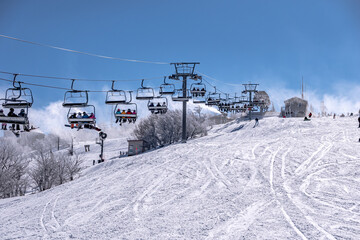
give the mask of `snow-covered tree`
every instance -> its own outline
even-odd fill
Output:
[[[3,139],[0,142],[0,198],[12,197],[24,195],[28,186],[28,180],[26,174],[29,161],[25,158],[23,156],[20,149],[15,145],[15,143],[8,140]]]
[[[178,110],[169,111],[163,115],[152,115],[147,118],[142,120],[137,126],[134,131],[134,134],[136,138],[144,140],[150,144],[150,147],[154,148],[158,146],[170,144],[180,141],[182,138],[182,112]],[[187,138],[193,138],[199,135],[202,136],[207,134],[207,125],[204,117],[200,117],[194,113],[188,112],[187,117]]]
[[[53,153],[44,147],[40,146],[33,155],[32,160],[34,161],[34,165],[30,172],[31,177],[35,183],[39,191],[43,191],[51,188],[56,182],[58,178],[58,174],[57,163]]]
[[[74,180],[75,176],[80,172],[82,168],[81,167],[84,160],[83,156],[81,154],[74,152],[73,156],[65,155],[61,156],[64,158],[66,174],[68,176],[68,180],[70,181]]]

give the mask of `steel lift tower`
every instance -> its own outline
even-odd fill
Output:
[[[187,101],[192,97],[187,95],[187,79],[188,77],[194,80],[201,79],[201,77],[194,73],[195,67],[200,62],[182,62],[180,63],[171,63],[169,64],[174,65],[175,69],[175,74],[169,75],[169,79],[178,80],[182,80],[182,97],[183,105],[182,126],[182,143],[186,143],[187,136],[186,135],[186,117],[187,111],[186,107],[187,105]]]
[[[251,121],[252,117],[252,113],[254,105],[253,102],[253,93],[254,95],[257,91],[256,89],[259,84],[254,84],[248,83],[250,84],[243,84],[243,85],[245,88],[245,90],[241,92],[244,94],[249,94],[248,102],[250,106],[252,106],[253,107],[249,108],[249,118]]]

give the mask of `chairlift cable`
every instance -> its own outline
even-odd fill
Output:
[[[165,64],[169,64],[171,63],[162,62],[150,61],[140,60],[121,58],[113,57],[102,55],[86,52],[79,51],[65,48],[55,46],[41,43],[30,41],[13,37],[5,35],[0,34],[0,38],[1,37],[22,42],[39,46],[51,48],[64,51],[69,52],[86,55],[96,57],[107,59],[117,60],[122,61],[140,63],[144,63],[159,64],[163,65]]]
[[[161,79],[163,78],[163,76],[159,77],[144,78],[134,79],[113,80],[109,80],[93,79],[87,79],[75,78],[57,77],[53,76],[35,75],[29,74],[15,73],[3,71],[0,71],[0,73],[5,74],[13,75],[16,74],[19,76],[33,77],[38,78],[56,79],[63,80],[69,80],[84,81],[88,81],[107,82],[113,82],[113,81],[117,82],[136,81],[140,81],[144,79],[146,80]]]
[[[60,87],[55,86],[51,86],[47,85],[37,84],[25,82],[21,82],[21,84],[28,85],[36,86],[41,87],[57,89],[70,91],[71,90],[73,89]],[[107,92],[108,91],[92,90],[85,90],[83,91],[97,93],[103,92]],[[0,82],[1,81],[13,82],[13,80],[6,79],[2,78],[0,78]]]

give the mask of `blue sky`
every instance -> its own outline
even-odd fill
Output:
[[[328,96],[345,100],[336,105],[357,101],[354,106],[359,106],[360,70],[360,3],[355,0],[288,0],[180,1],[52,1],[0,0],[0,34],[7,35],[31,41],[98,54],[123,58],[168,62],[185,61],[200,61],[199,71],[219,80],[208,80],[226,92],[240,91],[242,87],[234,85],[250,82],[260,83],[260,89],[268,90],[277,105],[290,96],[299,93],[301,77],[304,77],[309,97],[314,96],[316,104]],[[0,71],[18,72],[32,74],[95,79],[130,79],[148,77],[158,77],[173,74],[173,68],[169,65],[161,65],[123,62],[76,54],[0,38]],[[63,91],[32,87],[35,97],[35,108],[44,108],[51,102],[63,99]],[[70,82],[59,80],[51,80],[22,78],[23,81],[66,87],[70,86]],[[110,88],[110,83],[83,83],[75,83],[78,88],[99,90]],[[137,89],[139,82],[123,82],[116,86],[122,89]],[[156,88],[161,83],[162,78],[146,83]],[[92,99],[100,100],[105,96],[101,94],[92,94]],[[5,89],[8,83],[0,82],[1,89]]]

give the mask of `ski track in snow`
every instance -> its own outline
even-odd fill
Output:
[[[360,154],[358,140],[360,131],[356,127],[356,118],[315,118],[308,122],[297,119],[266,118],[260,121],[260,126],[253,128],[254,122],[234,122],[213,127],[208,136],[189,141],[185,144],[175,144],[137,156],[116,159],[120,144],[126,144],[126,138],[110,141],[105,156],[115,159],[99,165],[91,166],[92,160],[97,155],[96,146],[91,146],[92,152],[86,153],[89,168],[77,180],[41,193],[20,198],[0,200],[0,239],[360,239]],[[78,143],[78,149],[82,149],[82,143]]]

